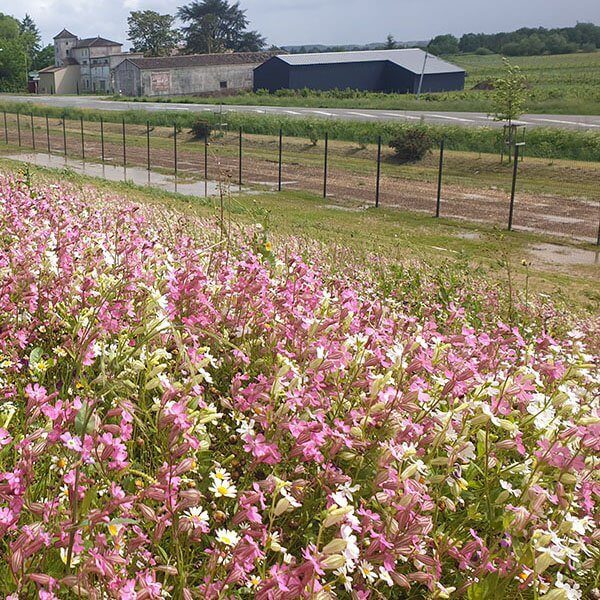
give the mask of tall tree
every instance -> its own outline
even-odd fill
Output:
[[[142,52],[147,56],[168,56],[176,46],[180,39],[180,34],[178,30],[174,28],[175,17],[168,14],[163,14],[150,10],[132,11],[127,19],[128,25],[128,38],[133,44],[132,49],[136,52]]]
[[[27,77],[28,62],[27,51],[21,34],[19,21],[10,16],[0,13],[0,91],[9,92],[22,91],[26,85]]]
[[[20,22],[19,27],[22,40],[26,50],[28,62],[28,67],[33,65],[37,55],[41,48],[41,37],[37,27],[30,15],[26,14],[23,20]]]
[[[258,51],[265,47],[265,38],[255,31],[248,31],[248,21],[244,10],[240,9],[239,2],[231,3],[227,0],[194,0],[189,4],[178,8],[178,16],[186,25],[183,29],[186,45],[186,52],[191,53],[220,53],[228,51]]]

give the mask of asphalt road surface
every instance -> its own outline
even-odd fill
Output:
[[[490,126],[502,126],[484,113],[455,112],[351,109],[252,106],[143,102],[111,101],[89,96],[32,96],[0,95],[0,100],[31,103],[56,107],[74,107],[95,110],[131,110],[189,112],[199,113],[206,112],[240,112],[256,114],[269,114],[292,117],[316,117],[326,119],[337,119],[361,121],[372,121],[423,122],[434,124],[449,124],[469,127]],[[549,127],[579,130],[600,130],[600,116],[580,116],[535,114],[522,116],[515,124],[531,127]]]

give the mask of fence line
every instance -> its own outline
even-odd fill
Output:
[[[508,206],[507,230],[512,231],[515,221],[515,211],[518,199],[517,186],[519,171],[519,164],[523,159],[525,142],[517,142],[514,146],[514,156]],[[447,179],[445,160],[445,139],[439,143],[439,161],[437,167],[437,191],[434,216],[440,218],[444,184]],[[383,144],[382,137],[378,136],[377,142],[375,194],[374,207],[379,208],[382,204],[382,194],[383,190],[382,171],[383,158],[382,153]],[[328,198],[331,172],[330,157],[331,147],[328,131],[324,137],[322,195],[324,199]],[[283,127],[278,131],[277,191],[283,190],[284,146]],[[238,152],[237,160],[239,186],[244,183],[244,155],[246,147],[241,126],[238,131]],[[173,122],[173,170],[176,177],[179,173],[178,124]],[[128,167],[127,140],[127,123],[124,117],[121,122],[122,163],[124,167]],[[146,145],[146,167],[149,172],[152,168],[151,153],[152,143],[150,122],[147,120],[145,129]],[[81,156],[84,161],[89,154],[86,150],[86,136],[84,116],[79,118]],[[103,163],[107,160],[105,144],[105,122],[100,116],[100,139],[101,159]],[[208,181],[209,171],[209,138],[204,136],[204,179]],[[66,123],[67,119],[63,117],[60,121],[62,128],[63,153],[66,157],[69,153]],[[20,111],[15,111],[18,146],[23,147],[22,125]],[[50,118],[46,113],[45,118],[47,152],[52,153]],[[3,111],[4,131],[4,142],[9,145],[10,131],[7,111]],[[34,115],[30,113],[31,143],[33,150],[37,148]],[[600,247],[600,216],[599,214],[596,244]],[[133,137],[138,140],[140,133],[134,133]],[[423,183],[427,180],[419,179],[418,183]],[[561,220],[554,221],[562,225]],[[566,219],[574,219],[567,216]]]

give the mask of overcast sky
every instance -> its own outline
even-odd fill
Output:
[[[327,44],[362,43],[382,41],[389,32],[402,41],[427,39],[438,34],[450,32],[459,35],[466,32],[492,32],[511,30],[524,26],[543,26],[548,27],[573,25],[578,21],[590,21],[600,24],[600,0],[241,0],[241,5],[246,11],[252,27],[267,37],[269,43],[278,45],[322,43]],[[28,12],[37,23],[46,44],[64,27],[80,37],[102,36],[126,43],[126,19],[130,11],[148,9],[174,14],[178,6],[184,4],[186,0],[0,0],[0,11],[21,18]]]

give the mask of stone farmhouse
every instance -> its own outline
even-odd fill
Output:
[[[128,57],[141,55],[122,52],[122,43],[112,41],[99,36],[92,38],[81,39],[64,28],[54,39],[55,59],[55,66],[40,70],[39,92],[47,94],[104,93],[112,93],[114,89],[111,78],[112,70],[123,60]]]

